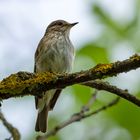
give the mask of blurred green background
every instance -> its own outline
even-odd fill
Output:
[[[114,17],[112,17],[110,13],[103,8],[98,2],[91,6],[91,18],[96,21],[100,25],[102,29],[101,33],[95,40],[91,40],[85,44],[81,45],[79,49],[77,49],[75,67],[76,71],[83,69],[87,69],[93,66],[98,63],[107,63],[112,62],[113,55],[117,52],[119,56],[123,56],[125,59],[126,51],[132,50],[135,53],[139,53],[140,47],[140,5],[140,1],[136,0],[134,4],[135,5],[132,18],[127,21],[124,19],[119,20]],[[90,140],[136,140],[140,139],[140,108],[122,99],[117,105],[105,111],[104,111],[97,115],[86,119],[81,122],[76,123],[71,125],[64,129],[60,132],[54,137],[50,138],[50,140],[61,140],[63,135],[63,139],[72,139],[72,137],[78,133],[77,139]],[[86,104],[86,103],[90,97],[93,91],[89,88],[87,88],[77,85],[70,88],[71,92],[66,94],[73,94],[75,103],[71,112],[70,110],[69,116],[74,112],[78,111],[82,105]],[[112,95],[104,91],[105,92],[99,92],[97,96],[97,103],[94,104],[93,109],[94,109],[108,102],[113,98]],[[115,82],[112,77],[109,81],[116,85],[119,83],[123,85],[122,87],[125,87],[125,84],[121,78],[114,78]],[[140,94],[140,87],[136,87],[138,88],[137,92],[130,92],[138,97]],[[55,117],[50,119],[50,127],[56,125],[56,123],[51,123]],[[61,119],[59,120],[56,119],[57,124],[63,120]],[[64,117],[63,121],[69,117]],[[125,50],[121,50],[121,46]],[[129,75],[124,74],[124,77]],[[131,83],[131,79],[129,82]],[[65,112],[63,115],[65,116]],[[94,25],[93,30],[94,32]],[[139,74],[138,77],[140,78]]]
[[[83,34],[79,34],[79,38],[95,31],[97,32],[95,36],[91,36],[81,43],[76,43],[79,45],[76,49],[76,57],[73,72],[87,69],[92,67],[99,63],[108,63],[116,61],[125,59],[136,53],[140,53],[140,0],[121,0],[125,2],[109,0],[105,2],[104,0],[95,0],[93,1],[84,1],[84,5],[88,13],[88,18],[90,18],[90,30],[85,30]],[[56,136],[49,138],[49,140],[140,140],[140,108],[125,100],[121,98],[121,101],[116,105],[98,114],[88,118],[80,122],[73,123],[73,124],[61,130]],[[49,122],[49,129],[66,120],[74,113],[78,112],[84,104],[86,104],[94,90],[89,88],[77,85],[66,88],[61,95],[53,112],[50,113]],[[119,75],[119,76],[106,79],[105,80],[123,89],[129,89],[130,93],[140,98],[140,70],[136,70],[131,72]],[[94,104],[91,110],[94,110],[102,105],[106,104],[114,98],[116,97],[104,91],[100,91],[97,96],[97,100]],[[30,126],[33,128],[24,133],[23,139],[29,140],[33,140],[36,135],[33,129],[36,116],[35,117],[35,113],[32,116],[33,120]],[[26,102],[27,106],[32,106],[33,99],[31,97],[27,97],[23,99],[22,98],[22,102]],[[13,126],[17,124],[15,122],[19,123],[18,128],[23,125],[19,121],[13,122]],[[21,99],[15,99],[11,104],[14,102],[20,103]],[[121,8],[122,10],[124,5],[126,11],[121,13]],[[5,115],[7,110],[5,102],[4,108],[5,107],[4,111]],[[30,111],[25,109],[24,113],[25,112],[30,115]],[[12,108],[13,112],[14,111],[16,104]],[[14,70],[12,71],[7,71],[10,73],[15,72]],[[40,39],[36,36],[36,40]],[[11,113],[12,115],[12,110],[7,116]],[[20,114],[18,114],[18,115],[20,119]],[[74,0],[72,4],[74,5]],[[22,129],[19,130],[22,132]],[[81,20],[82,23],[82,17]],[[87,26],[89,25],[85,24]]]

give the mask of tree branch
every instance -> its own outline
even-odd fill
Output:
[[[111,107],[116,104],[117,104],[120,98],[118,97],[112,101],[106,105],[105,105],[94,111],[90,112],[86,114],[87,110],[83,110],[83,108],[81,108],[81,111],[75,114],[73,114],[71,118],[66,121],[62,123],[61,123],[48,132],[47,134],[41,137],[39,137],[43,140],[45,140],[45,139],[50,137],[56,135],[56,133],[65,127],[75,122],[80,121],[86,118],[96,114],[102,111],[107,109],[107,108]],[[84,107],[87,108],[86,104]]]
[[[138,55],[133,55],[133,56],[126,60],[122,61],[118,61],[113,63],[107,64],[99,64],[92,68],[88,70],[74,73],[72,74],[59,74],[46,72],[44,73],[37,73],[19,72],[15,74],[10,75],[8,78],[3,79],[0,83],[0,100],[8,99],[9,98],[13,97],[17,97],[29,95],[32,95],[40,97],[42,96],[44,91],[52,89],[61,89],[71,85],[78,84],[86,85],[87,86],[98,89],[99,90],[105,90],[115,94],[137,105],[138,106],[140,106],[140,100],[135,97],[127,92],[127,90],[123,90],[111,85],[108,85],[110,84],[96,79],[103,79],[107,77],[111,77],[123,72],[127,72],[131,70],[136,69],[140,67],[140,56]],[[66,126],[76,121],[80,121],[80,120],[90,116],[108,108],[117,103],[119,98],[104,106],[95,111],[87,113],[88,110],[92,104],[95,99],[93,98],[92,98],[86,108],[82,108],[82,111],[78,114],[71,117],[71,119],[61,124],[56,127],[45,136],[48,137],[56,133],[61,129]],[[0,114],[0,118],[9,131],[12,133],[13,137],[15,136],[14,133],[15,130],[20,140],[20,135],[18,131],[16,131],[16,129],[13,129],[12,125],[9,124],[4,117],[3,114]]]
[[[111,85],[107,82],[104,82],[100,80],[94,80],[96,81],[91,81],[83,83],[82,84],[90,87],[95,88],[99,90],[104,90],[116,95],[121,97],[136,105],[140,107],[140,99],[138,99],[138,98],[134,96],[129,93],[128,94],[128,90],[123,90],[119,88],[118,88],[115,86]]]
[[[58,131],[71,124],[74,122],[82,120],[81,119],[81,115],[82,115],[89,111],[91,106],[92,106],[95,100],[96,100],[96,96],[98,92],[96,89],[95,91],[92,95],[87,104],[82,107],[80,111],[80,112],[73,114],[71,118],[68,120],[60,124],[53,129],[47,133],[47,135],[42,136],[38,136],[37,135],[36,140],[44,140],[49,137],[55,135]],[[78,119],[79,118],[79,120],[75,120]]]
[[[63,88],[71,85],[89,81],[97,79],[102,79],[108,77],[115,76],[120,73],[125,72],[127,72],[131,70],[136,69],[140,67],[140,56],[138,55],[133,55],[133,56],[126,60],[122,61],[118,61],[113,63],[107,64],[99,64],[96,66],[88,70],[75,73],[71,74],[60,74],[50,73],[48,72],[35,74],[31,73],[24,72],[20,72],[16,74],[13,74],[7,78],[0,82],[0,98],[1,100],[6,99],[13,97],[25,96],[26,95],[42,96],[42,92],[47,90],[59,88]]]
[[[6,127],[11,134],[13,139],[14,140],[20,140],[20,134],[18,130],[19,129],[17,129],[10,124],[5,118],[0,109],[0,119],[3,123],[5,127]]]

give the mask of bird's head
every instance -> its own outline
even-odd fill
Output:
[[[72,23],[68,23],[67,21],[61,20],[57,20],[52,22],[48,25],[46,32],[60,32],[64,34],[69,34],[70,29],[77,24],[78,24],[78,22]]]

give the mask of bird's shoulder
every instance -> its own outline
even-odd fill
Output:
[[[49,36],[44,36],[40,41],[36,50],[35,55],[35,59],[37,59],[43,50],[44,52],[44,48],[46,50],[49,48],[50,44],[50,40]]]

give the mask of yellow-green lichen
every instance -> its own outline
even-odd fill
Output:
[[[93,71],[98,72],[105,73],[111,69],[112,69],[113,64],[99,64],[95,66],[93,70]]]
[[[49,81],[55,80],[57,79],[57,75],[52,73],[46,72],[44,73],[39,73],[32,75],[34,76],[28,76],[32,78],[28,78],[27,80],[23,80],[21,77],[20,78],[18,74],[13,74],[11,75],[7,78],[0,82],[0,92],[3,93],[9,93],[16,94],[20,93],[26,88],[28,88],[29,91],[33,89],[33,88],[39,84],[46,83],[51,82]]]
[[[135,60],[140,61],[140,56],[136,54],[131,57],[129,58],[133,61]]]

